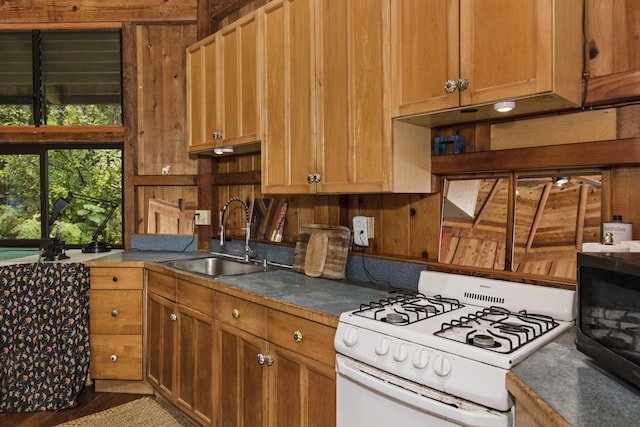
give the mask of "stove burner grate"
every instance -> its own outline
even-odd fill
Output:
[[[494,351],[502,353],[510,353],[560,325],[552,317],[536,314],[530,314],[525,311],[511,312],[501,307],[490,307],[447,322],[443,322],[440,330],[435,332],[435,335]]]
[[[433,296],[426,296],[420,293],[414,293],[412,294],[405,294],[376,301],[365,304],[361,304],[360,309],[353,312],[353,314],[397,325],[407,325],[448,312],[464,307],[457,299],[445,298],[439,295]]]

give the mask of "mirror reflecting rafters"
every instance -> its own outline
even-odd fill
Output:
[[[512,270],[522,273],[559,278],[576,279],[576,253],[581,250],[583,243],[600,241],[601,229],[601,200],[602,176],[600,172],[589,171],[582,173],[568,173],[549,176],[518,176],[517,183],[515,210],[515,229],[513,266]]]
[[[505,263],[509,177],[492,177],[487,178],[452,180],[447,180],[444,187],[443,210],[441,226],[441,238],[439,262],[444,263],[465,266],[504,270]]]
[[[516,175],[514,214],[509,216],[510,176],[479,177],[472,179],[449,179],[445,181],[444,190],[439,262],[453,265],[501,270],[509,270],[527,275],[542,276],[546,278],[572,281],[576,279],[576,253],[582,249],[583,243],[599,242],[601,238],[602,173],[592,170]],[[507,233],[513,229],[513,245],[508,244]],[[514,218],[514,225],[508,224],[509,218]]]

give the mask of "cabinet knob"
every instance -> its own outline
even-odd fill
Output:
[[[110,356],[110,360],[113,362],[116,362],[118,358],[119,357],[115,354],[113,354]]]
[[[111,312],[112,317],[116,317],[120,314],[119,313],[117,309],[113,309]]]
[[[461,92],[465,90],[469,87],[469,80],[465,78],[460,78],[458,81],[457,85],[457,89]]]
[[[263,365],[272,366],[274,362],[273,357],[270,355],[265,355],[261,353],[260,352],[257,356],[258,363],[259,365]]]
[[[177,317],[175,313],[171,313],[173,314],[170,314],[170,320],[172,321],[176,321],[177,319]]]
[[[461,92],[465,90],[469,87],[469,80],[465,78],[461,78],[456,81],[457,80],[447,80],[444,87],[445,92],[449,93],[453,93],[457,90]]]
[[[456,91],[457,89],[457,82],[454,80],[447,80],[445,84],[444,89],[446,93],[452,93]]]
[[[113,276],[112,279],[113,282],[117,282],[118,281],[118,277],[117,276]]]
[[[307,181],[309,184],[313,183],[313,174],[309,174],[308,176],[307,174]]]
[[[299,343],[303,341],[303,334],[301,331],[297,330],[293,333],[293,338],[296,343]]]
[[[240,311],[236,308],[235,307],[232,311],[232,316],[234,319],[238,319],[240,316]]]
[[[223,139],[223,135],[222,132],[213,132],[213,134],[212,136],[214,140],[219,140]]]

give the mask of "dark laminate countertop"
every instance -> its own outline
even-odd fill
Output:
[[[268,301],[272,301],[305,308],[331,316],[338,317],[342,312],[358,309],[360,304],[378,300],[394,291],[390,286],[376,284],[308,277],[301,273],[284,268],[275,268],[269,271],[235,276],[223,276],[215,278],[215,282],[248,294],[261,297]],[[158,264],[170,260],[208,256],[205,252],[164,252],[142,251],[125,251],[116,253],[88,262],[89,266],[99,266],[116,267],[124,264],[150,267],[149,264]],[[204,282],[213,280],[202,275],[192,274],[192,279]]]
[[[573,426],[580,427],[624,427],[640,425],[640,390],[624,382],[596,366],[590,358],[576,349],[575,342],[575,330],[573,328],[547,345],[513,368],[512,372],[516,375],[554,410]]]

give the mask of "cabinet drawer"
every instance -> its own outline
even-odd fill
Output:
[[[268,341],[283,347],[302,354],[308,357],[322,362],[331,365],[335,364],[334,336],[337,329],[325,325],[275,310],[269,310],[267,318],[268,330]]]
[[[177,294],[177,279],[173,277],[153,271],[148,271],[147,276],[148,291],[161,296],[175,302]]]
[[[213,316],[214,314],[214,301],[216,292],[213,290],[187,281],[179,280],[177,283],[177,302],[181,305],[208,315]]]
[[[90,271],[91,289],[143,289],[143,268],[117,268],[95,267],[91,267]]]
[[[267,330],[266,325],[266,307],[254,303],[221,293],[217,293],[214,303],[215,312],[214,316],[218,319],[259,337],[264,338]]]
[[[93,379],[142,380],[142,335],[110,335],[90,334],[91,355],[90,359],[90,374]]]
[[[127,334],[134,335],[142,333],[142,290],[126,290],[122,291],[106,290],[94,290],[90,290],[90,329],[92,334]]]

